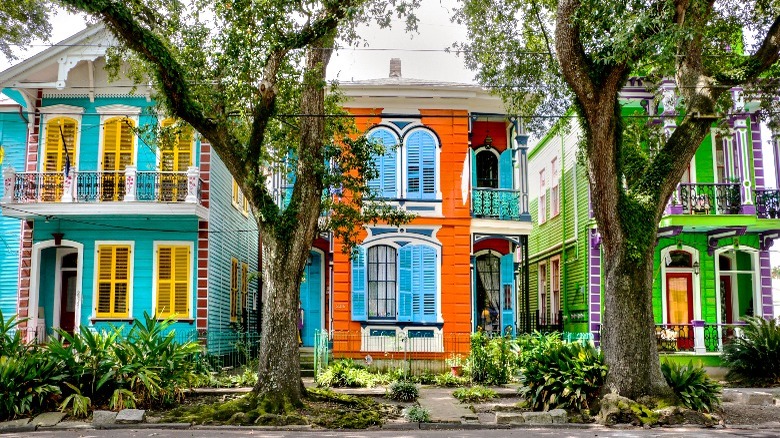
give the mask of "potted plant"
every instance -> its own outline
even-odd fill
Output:
[[[463,358],[460,354],[456,354],[452,353],[446,361],[447,365],[451,368],[451,372],[453,376],[461,376],[463,363],[464,362]]]

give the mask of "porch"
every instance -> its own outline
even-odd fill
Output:
[[[526,210],[524,211],[522,207],[528,205],[528,195],[519,190],[491,188],[473,188],[471,194],[471,216],[475,218],[495,219],[508,221],[531,220]]]
[[[754,215],[761,219],[780,219],[780,189],[758,189],[751,191],[747,189],[743,190],[742,185],[737,183],[679,183],[665,211],[666,215],[710,215],[714,216],[729,215]]]

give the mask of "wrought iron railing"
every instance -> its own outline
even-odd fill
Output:
[[[517,333],[532,333],[537,331],[542,333],[559,332],[563,332],[563,311],[560,311],[553,315],[548,315],[542,314],[538,309],[535,312],[529,315],[521,312],[518,314]]]
[[[5,185],[12,188],[11,193],[6,193],[3,202],[27,203],[42,202],[76,202],[85,203],[123,201],[174,202],[199,202],[201,198],[201,188],[202,182],[196,173],[182,172],[132,171],[71,171],[67,177],[61,172],[12,172],[4,174]]]
[[[472,190],[472,200],[471,204],[472,212],[472,217],[497,219],[504,220],[519,220],[521,212],[521,199],[523,195],[521,191],[506,189],[480,188],[476,188]]]
[[[758,190],[755,190],[755,207],[757,216],[761,218],[780,218],[780,190],[776,189],[762,189]]]
[[[742,336],[741,330],[744,324],[704,324],[704,344],[707,352],[718,352],[723,351],[723,347],[734,339]]]
[[[655,333],[657,342],[658,350],[663,352],[686,351],[694,351],[695,342],[694,341],[694,327],[690,324],[680,324],[676,325],[668,324],[657,324],[655,328]]]
[[[676,202],[682,207],[682,213],[687,214],[705,214],[709,215],[724,214],[737,214],[740,212],[742,203],[740,185],[735,183],[712,183],[702,184],[682,183],[678,185]]]

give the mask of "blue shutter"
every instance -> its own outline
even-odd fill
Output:
[[[506,333],[506,327],[511,326],[513,336],[516,332],[515,321],[515,305],[516,297],[514,267],[514,255],[511,251],[510,253],[501,257],[500,266],[500,270],[501,288],[500,292],[501,308],[501,327],[502,333]],[[507,287],[509,288],[508,292],[510,296],[507,296]]]
[[[513,175],[512,156],[512,152],[509,148],[499,155],[499,188],[504,189],[513,189],[513,183],[514,179]]]
[[[471,182],[470,186],[472,190],[477,186],[476,154],[473,148],[469,148],[470,159],[471,167]]]
[[[352,260],[352,298],[351,309],[353,321],[364,321],[367,319],[366,286],[366,249],[359,245],[355,250],[355,254]]]
[[[436,199],[436,143],[434,137],[430,134],[426,132],[420,132],[421,140],[421,162],[422,184],[422,199]]]
[[[422,263],[422,247],[417,245],[412,247],[412,272],[411,276],[412,280],[412,321],[417,322],[422,322],[422,299],[423,291],[422,272],[423,268]]]
[[[432,246],[421,246],[421,260],[422,270],[421,274],[422,292],[422,322],[436,322],[437,318],[437,291],[438,267],[436,251]]]
[[[406,143],[407,183],[406,190],[406,197],[410,199],[419,199],[421,195],[421,170],[420,166],[421,156],[421,149],[420,132],[414,132],[409,137]]]
[[[399,274],[398,321],[412,321],[412,302],[413,298],[412,287],[412,269],[413,247],[408,245],[399,249]]]
[[[397,198],[397,192],[396,184],[397,166],[396,161],[397,153],[397,141],[395,136],[389,131],[385,129],[380,129],[372,132],[369,137],[371,140],[378,141],[385,147],[385,153],[381,156],[374,157],[374,162],[378,172],[377,178],[369,181],[368,185],[376,195],[385,198]]]

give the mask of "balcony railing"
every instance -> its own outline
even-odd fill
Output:
[[[740,185],[735,183],[708,183],[702,184],[682,183],[678,185],[676,200],[673,200],[672,208],[682,209],[677,213],[688,214],[699,214],[712,215],[735,214],[740,213],[742,202],[740,190]]]
[[[67,177],[61,172],[16,172],[11,168],[6,168],[3,173],[5,191],[2,203],[13,203],[60,202],[64,203],[127,202],[133,201],[199,203],[201,198],[201,189],[202,181],[199,177],[198,167],[191,167],[185,172],[138,171],[133,167],[129,167],[124,171],[83,171],[71,170]]]
[[[681,324],[677,325],[663,324],[656,325],[655,331],[658,349],[662,352],[694,352],[698,353],[723,351],[723,346],[727,344],[732,340],[741,336],[741,324],[705,324],[701,321],[693,321],[694,324]]]
[[[519,220],[521,213],[522,197],[524,196],[521,191],[506,189],[480,188],[476,188],[472,190],[472,217],[505,220]]]
[[[780,190],[776,189],[764,189],[760,190],[755,190],[755,201],[756,213],[758,217],[767,219],[770,218],[774,219],[776,218],[780,218]]]

